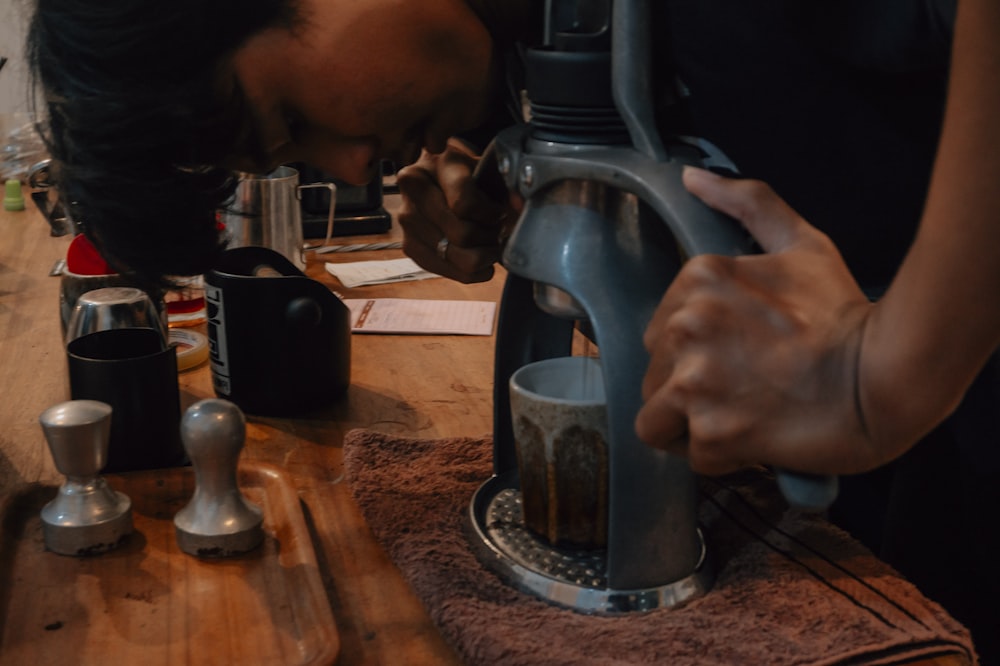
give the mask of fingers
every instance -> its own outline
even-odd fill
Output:
[[[700,353],[678,356],[678,351],[691,349],[701,337],[709,334],[705,329],[709,319],[697,313],[698,308],[687,303],[685,308],[675,307],[668,291],[647,329],[642,342],[651,356],[642,385],[643,405],[637,415],[635,425],[638,437],[648,444],[677,455],[689,455],[688,445],[689,429],[688,417],[693,401],[704,388],[706,373],[704,358]]]
[[[711,207],[730,216],[742,223],[766,252],[775,253],[785,251],[812,241],[817,235],[823,237],[821,233],[810,225],[778,196],[769,185],[757,180],[722,177],[707,170],[686,166],[683,171],[682,180],[688,190]]]
[[[698,372],[689,373],[687,369],[680,369],[667,383],[661,386],[647,398],[636,417],[635,425],[636,433],[641,441],[674,455],[687,458],[692,469],[696,472],[709,475],[723,475],[737,470],[749,465],[733,449],[733,443],[740,440],[741,431],[738,423],[725,420],[725,415],[712,410],[702,411],[700,406],[705,403],[688,384],[698,382]]]
[[[661,399],[655,394],[645,403],[636,416],[635,427],[639,439],[649,445],[675,455],[684,457],[688,456],[687,420],[682,411],[671,409],[668,404],[669,399]]]
[[[477,161],[464,153],[456,152],[448,152],[438,157],[437,168],[433,173],[439,188],[444,194],[444,200],[448,207],[458,218],[477,225],[469,229],[482,229],[495,237],[499,220],[507,213],[506,196],[495,198],[486,191],[480,182],[473,177]],[[470,245],[476,239],[469,238]]]
[[[688,354],[664,382],[650,386],[651,392],[644,391],[644,403],[637,414],[635,424],[636,433],[641,441],[672,454],[688,458],[691,468],[698,473],[713,475],[727,474],[751,464],[741,454],[740,445],[748,443],[745,419],[740,418],[740,410],[717,409],[716,405],[723,374],[718,372],[718,365],[707,354]]]
[[[404,252],[425,269],[462,282],[486,281],[492,277],[494,264],[500,259],[500,240],[504,224],[512,218],[511,211],[505,206],[495,202],[478,189],[472,175],[477,158],[466,151],[450,145],[449,150],[439,155],[424,154],[418,162],[400,171],[397,180],[404,201],[398,219],[405,233],[403,244]]]
[[[730,361],[725,350],[732,346],[732,337],[739,327],[734,328],[734,313],[727,299],[731,289],[731,281],[740,270],[736,259],[706,254],[689,261],[665,294],[644,335],[643,342],[650,356],[642,387],[643,405],[637,415],[635,426],[638,437],[646,443],[674,454],[687,456],[693,470],[706,474],[724,474],[744,466],[742,459],[732,457],[731,444],[741,438],[740,407],[724,396],[731,396]]]
[[[425,168],[418,163],[401,170],[397,178],[407,215],[421,217],[421,223],[429,227],[421,237],[432,237],[435,244],[441,235],[447,236],[451,243],[467,247],[496,244],[499,222],[507,212],[505,208],[485,198],[479,193],[470,177],[471,169],[454,164],[442,164],[448,161],[440,158],[436,172]],[[459,176],[464,173],[464,180]]]
[[[436,237],[431,236],[437,228],[420,221],[414,223],[414,218],[400,213],[398,218],[401,226],[404,230],[403,252],[424,269],[442,276],[464,283],[482,282],[491,279],[494,273],[494,266],[500,257],[500,249],[499,245],[468,248],[452,243],[443,234]]]

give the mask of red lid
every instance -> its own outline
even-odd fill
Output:
[[[99,275],[108,274],[113,272],[108,264],[82,232],[76,236],[71,242],[67,252],[66,267],[69,272],[81,275]]]

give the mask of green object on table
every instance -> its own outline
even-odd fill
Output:
[[[5,188],[4,209],[10,211],[17,211],[25,209],[25,204],[21,189],[21,184],[19,180],[14,179],[6,180]]]

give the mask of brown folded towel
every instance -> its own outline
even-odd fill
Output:
[[[777,494],[772,480],[760,471],[727,478],[725,485],[707,481],[699,515],[717,572],[711,592],[680,607],[616,616],[586,615],[557,607],[506,585],[476,559],[462,531],[468,505],[475,490],[492,472],[490,437],[429,440],[401,438],[365,430],[353,430],[344,439],[345,464],[352,491],[374,533],[422,601],[442,633],[467,663],[491,666],[529,664],[601,665],[669,662],[672,666],[719,664],[888,664],[946,654],[964,655],[970,663],[978,664],[968,631],[857,542],[822,519],[789,510]]]

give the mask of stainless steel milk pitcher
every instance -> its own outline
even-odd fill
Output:
[[[331,194],[327,235],[324,245],[328,242],[331,235],[336,197],[336,189],[334,183],[318,183],[299,185],[299,171],[287,166],[281,166],[265,175],[246,173],[241,174],[233,199],[221,217],[228,236],[228,248],[258,246],[272,249],[285,257],[301,270],[305,270],[304,243],[300,202],[302,189],[327,187]]]

